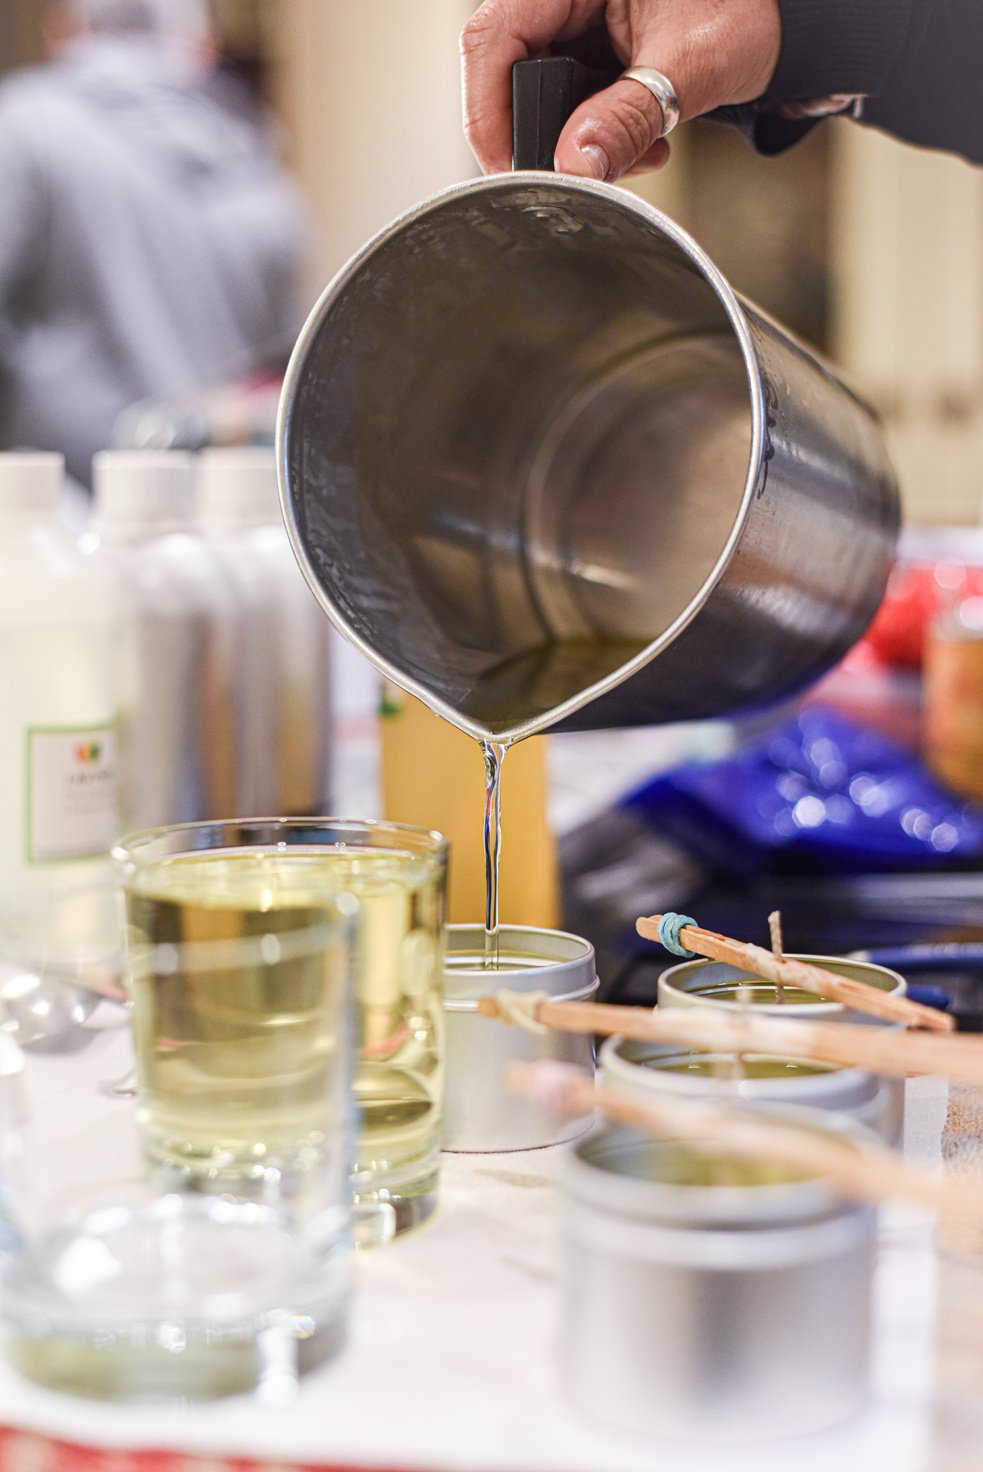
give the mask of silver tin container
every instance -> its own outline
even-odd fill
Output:
[[[796,1435],[829,1427],[860,1411],[868,1395],[872,1280],[877,1210],[837,1200],[820,1181],[727,1187],[675,1184],[669,1166],[679,1143],[647,1139],[631,1131],[605,1128],[570,1150],[564,1171],[562,1377],[568,1395],[604,1419],[643,1433],[712,1440],[749,1440]],[[787,1113],[788,1121],[829,1132],[829,1117],[805,1110]],[[866,1132],[843,1125],[835,1134],[869,1138]]]
[[[701,1073],[678,1071],[694,1053],[675,1044],[662,1045],[611,1036],[604,1044],[599,1055],[605,1083],[609,1089],[637,1098],[671,1097],[707,1103],[740,1101],[780,1108],[805,1107],[843,1114],[878,1134],[887,1144],[899,1144],[903,1127],[903,1092],[894,1087],[895,1080],[882,1079],[862,1069],[825,1065],[814,1060],[765,1059],[760,1055],[747,1055],[748,1062],[805,1063],[811,1071],[801,1074],[772,1074],[751,1077],[727,1076],[733,1057],[719,1054],[696,1055],[713,1070]]]
[[[714,1004],[739,1005],[738,987],[754,981],[748,974],[729,964],[704,960],[691,960],[670,968],[658,978],[658,1004],[662,1006],[684,1006]],[[843,978],[868,984],[897,997],[905,996],[907,982],[899,973],[882,966],[835,957],[812,955],[793,955],[788,958],[817,965]],[[767,1014],[817,1021],[846,1021],[852,1024],[899,1026],[867,1014],[846,1008],[843,1004],[818,998],[809,1002],[750,1002]],[[891,1142],[900,1142],[903,1132],[905,1084],[901,1078],[886,1078],[881,1082],[886,1098],[886,1129],[894,1131]]]
[[[549,1059],[575,1064],[594,1076],[594,1046],[590,1036],[552,1032],[537,1034],[478,1014],[478,999],[504,988],[519,992],[546,992],[554,1001],[592,1001],[598,987],[593,946],[586,940],[568,933],[526,926],[501,926],[500,953],[512,963],[509,969],[490,970],[483,967],[484,928],[479,924],[449,925],[444,976],[446,1035],[446,1082],[443,1147],[447,1151],[489,1153],[539,1148],[575,1139],[591,1127],[592,1115],[562,1121],[505,1091],[502,1072],[509,1063]]]
[[[765,1002],[755,999],[755,979],[746,972],[726,963],[703,960],[691,960],[669,968],[658,979],[658,1004],[663,1006],[702,1005],[709,1003],[739,1004],[738,988],[743,988],[748,1000],[754,1007],[783,1018],[799,1017],[819,1021],[847,1020],[853,1023],[879,1023],[880,1019],[846,1008],[843,1004],[818,998],[807,1002]],[[846,979],[863,983],[896,996],[904,996],[907,988],[904,978],[892,970],[874,964],[818,955],[788,955],[789,959],[816,965]],[[772,991],[773,983],[759,983]]]
[[[81,540],[83,549],[107,568],[116,585],[123,617],[117,660],[119,680],[119,832],[222,817],[252,809],[236,805],[236,775],[244,759],[243,701],[255,698],[257,672],[244,620],[245,608],[234,583],[215,552],[196,531],[193,522],[193,469],[191,457],[177,452],[101,452],[94,461],[95,504],[92,530]],[[268,761],[268,747],[261,748],[257,758]]]
[[[277,489],[275,457],[271,448],[244,446],[206,450],[199,458],[197,480],[199,525],[207,544],[213,548],[235,584],[243,607],[242,619],[249,636],[250,679],[239,714],[245,758],[240,771],[238,812],[247,813],[307,814],[330,811],[329,771],[331,736],[330,644],[334,634],[300,572],[283,526]]]

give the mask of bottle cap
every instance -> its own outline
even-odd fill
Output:
[[[11,512],[45,514],[57,507],[64,480],[64,456],[56,453],[26,452],[2,452],[0,456],[0,514]]]
[[[281,516],[277,484],[275,452],[270,448],[254,447],[205,450],[198,458],[198,512],[201,523],[207,528],[225,528],[281,524]]]
[[[193,458],[190,454],[172,451],[105,451],[95,455],[93,463],[93,478],[95,498],[95,524],[100,531],[112,528],[161,531],[187,529],[192,525],[194,504]]]

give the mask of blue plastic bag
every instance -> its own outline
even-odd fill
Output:
[[[828,709],[811,706],[732,757],[708,765],[686,767],[659,777],[626,797],[622,805],[664,838],[673,840],[714,872],[741,877],[769,871],[833,873],[919,869],[965,863],[983,854],[983,806],[959,798],[940,785],[908,750]]]

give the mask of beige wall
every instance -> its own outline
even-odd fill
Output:
[[[983,172],[951,157],[906,146],[869,130],[837,123],[834,162],[837,177],[834,255],[837,357],[889,416],[891,445],[901,476],[908,518],[933,521],[976,521],[983,489]]]
[[[833,356],[886,414],[909,519],[976,521],[983,478],[983,173],[949,157],[911,148],[849,123],[833,122],[831,259],[834,319]],[[295,165],[313,206],[318,231],[308,286],[312,299],[339,265],[377,229],[428,193],[476,172],[460,126],[457,36],[474,0],[267,0],[271,44],[277,56],[278,100],[288,126]],[[686,129],[674,141],[674,160],[661,175],[633,186],[667,212],[685,218]]]
[[[429,193],[476,171],[461,131],[457,36],[472,7],[464,0],[277,0],[271,43],[278,56],[278,101],[292,139],[293,161],[315,211],[318,235],[311,274],[311,292],[323,285],[336,268],[376,230]]]

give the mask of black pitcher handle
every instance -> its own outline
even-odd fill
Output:
[[[589,96],[611,83],[617,75],[592,69],[569,57],[550,57],[516,62],[512,69],[513,168],[552,171],[555,150],[564,125],[575,109]]]

